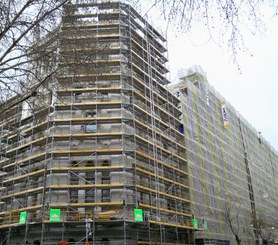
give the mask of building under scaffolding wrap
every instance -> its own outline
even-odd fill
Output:
[[[207,82],[206,75],[199,66],[179,71],[180,82],[170,87],[180,99],[183,112],[183,119],[190,183],[190,194],[192,205],[192,212],[198,221],[200,230],[196,232],[195,244],[237,244],[235,233],[241,241],[240,245],[263,244],[270,244],[270,240],[278,237],[278,206],[277,202],[278,190],[278,154],[248,122]]]
[[[65,5],[60,27],[50,35],[42,39],[36,32],[34,49],[41,50],[47,46],[51,48],[53,55],[34,64],[34,72],[48,73],[52,67],[59,68],[57,73],[37,91],[37,96],[15,106],[0,115],[0,245],[31,244],[55,245],[64,240],[71,244],[102,244],[106,245],[161,244],[209,244],[236,245],[236,239],[241,240],[241,245],[266,244],[271,239],[278,238],[278,188],[278,154],[229,103],[210,86],[203,71],[198,66],[180,72],[180,82],[168,87],[169,82],[166,78],[167,49],[164,37],[129,5],[116,1],[79,0]],[[0,105],[1,109],[11,104],[19,98],[15,97]],[[37,86],[30,81],[30,87]]]
[[[193,242],[192,235],[193,228],[184,135],[181,130],[179,99],[163,87],[169,83],[167,79],[165,39],[143,18],[131,6],[115,1],[79,1],[78,3],[65,5],[60,29],[48,41],[60,44],[57,50],[58,64],[61,68],[55,80],[51,82],[53,93],[49,94],[42,88],[37,97],[12,108],[1,115],[0,204],[0,218],[1,244],[57,244],[61,241],[69,241],[73,244],[84,244],[86,239],[92,244],[188,244]],[[41,68],[43,73],[47,66],[44,60]]]

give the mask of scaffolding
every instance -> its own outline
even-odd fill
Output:
[[[67,240],[75,244],[88,240],[95,244],[188,244],[193,242],[193,229],[187,164],[183,133],[181,129],[179,99],[163,86],[169,83],[165,76],[168,71],[164,66],[167,61],[165,44],[166,40],[142,17],[129,5],[116,1],[79,1],[78,3],[65,5],[61,28],[57,36],[59,45],[58,54],[58,65],[61,71],[52,82],[55,86],[44,106],[29,114],[23,113],[23,105],[18,105],[1,116],[1,141],[0,176],[1,180],[0,227],[3,237],[1,243],[12,244],[21,241],[27,242],[36,241],[46,245],[60,241]],[[134,209],[143,210],[143,220],[139,223],[134,216]],[[51,210],[59,210],[59,221],[52,222]],[[25,211],[27,216],[25,224],[20,224],[19,219]]]
[[[185,144],[187,152],[188,170],[190,178],[190,194],[192,205],[192,212],[198,220],[202,231],[196,233],[196,244],[237,244],[231,230],[238,234],[242,244],[268,244],[270,239],[277,236],[277,182],[278,154],[248,122],[237,112],[235,108],[208,83],[205,73],[198,65],[179,71],[180,81],[169,88],[180,98],[183,115],[182,119],[184,124]]]

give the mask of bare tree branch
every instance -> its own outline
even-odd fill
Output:
[[[58,46],[53,45],[52,41],[44,44],[40,37],[40,32],[43,32],[43,36],[54,32],[55,24],[60,22],[60,15],[55,15],[56,11],[70,0],[28,0],[24,3],[19,0],[2,0],[0,6],[0,95],[2,102],[6,98],[12,95],[16,95],[20,96],[20,89],[24,87],[31,75],[34,79],[33,84],[40,84],[40,82],[45,81],[44,77],[35,77],[31,70],[41,70],[41,60],[46,60],[51,57],[56,51]],[[261,29],[262,25],[260,8],[266,3],[261,0],[207,0],[203,1],[187,0],[155,0],[150,2],[149,8],[145,10],[146,15],[151,15],[153,10],[160,9],[161,16],[167,21],[167,28],[171,25],[185,32],[190,33],[192,29],[196,28],[196,24],[206,26],[209,34],[208,41],[210,40],[219,43],[216,39],[215,33],[219,33],[220,39],[225,39],[232,52],[232,56],[235,61],[237,53],[244,44],[244,38],[242,34],[241,24],[247,24],[250,28],[250,32],[255,32]],[[277,13],[278,4],[269,0],[269,4]],[[143,2],[136,0],[128,0],[133,4],[137,5]],[[36,45],[42,48],[36,49]],[[56,69],[55,64],[53,69]],[[89,58],[87,57],[84,62]]]
[[[20,36],[13,41],[9,48],[7,48],[5,52],[0,57],[0,62],[4,61],[3,60],[21,40],[24,37],[36,26],[44,19],[56,10],[60,8],[63,4],[64,4],[69,0],[65,0],[61,3],[59,4],[55,7],[49,11],[46,12],[32,23],[26,30],[22,32]]]
[[[15,102],[11,103],[2,109],[0,111],[0,115],[7,111],[13,107],[18,105],[25,101],[26,101],[30,98],[36,96],[38,88],[42,86],[50,77],[58,71],[56,70],[55,70],[46,76],[41,80],[34,86],[31,89],[31,91],[25,95],[22,96],[18,96],[18,98]]]
[[[8,22],[7,20],[8,25],[3,29],[5,30],[1,30],[0,35],[0,41],[4,36],[5,38],[5,34],[13,27],[15,23],[25,10],[32,4],[33,0],[28,0],[24,6],[18,11],[12,20],[13,21]]]

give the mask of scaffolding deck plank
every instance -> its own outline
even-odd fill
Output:
[[[56,140],[57,139],[66,139],[70,137],[77,138],[97,137],[102,136],[115,136],[119,137],[125,134],[126,133],[120,132],[105,132],[103,133],[83,133],[77,134],[79,133],[73,134],[54,134],[54,135],[47,137],[49,136],[42,137],[33,141],[27,143],[18,147],[12,149],[7,152],[9,154],[17,150],[22,149],[36,143],[41,142],[45,142],[48,140],[46,139],[51,139],[52,137]],[[184,158],[183,158],[178,155],[167,150],[162,147],[157,145],[157,148],[170,155],[172,155],[182,160],[184,160]],[[136,134],[136,138],[140,140],[149,144],[153,145],[153,143],[147,140]]]
[[[156,174],[148,171],[144,169],[136,167],[136,170],[140,172],[145,173],[145,174],[157,177],[160,179],[161,179],[170,183],[172,183],[176,185],[178,185],[186,189],[190,189],[190,187],[181,183],[175,181]]]
[[[158,191],[154,189],[140,185],[136,185],[137,188],[143,190],[151,192],[157,193],[164,196],[170,197],[174,199],[176,199],[189,203],[190,203],[192,202],[187,199],[180,197],[170,194],[160,191]]]
[[[36,187],[38,188],[29,189],[24,191],[13,193],[14,194],[5,195],[0,198],[5,199],[12,197],[19,196],[27,194],[36,192],[40,191],[44,189],[44,187]]]
[[[55,105],[56,107],[69,106],[77,107],[80,106],[86,106],[99,105],[97,106],[104,105],[117,105],[121,104],[121,101],[108,101],[110,102],[104,101],[100,101],[94,102],[96,101],[93,101],[89,102],[81,102],[69,103],[71,102],[67,103],[58,103]]]
[[[186,229],[192,229],[193,231],[193,226],[186,225],[174,224],[175,223],[162,222],[154,220],[149,220],[149,223],[154,224],[168,226],[181,228]]]
[[[73,154],[71,155],[78,154],[87,154],[100,153],[113,154],[118,153],[122,153],[123,151],[123,149],[119,148],[101,148],[99,149],[85,149],[67,150],[54,150],[50,153],[55,154]]]
[[[149,205],[141,203],[140,202],[139,206],[147,209],[153,209],[162,211],[168,213],[176,214],[184,216],[191,218],[192,218],[192,214],[180,212],[179,211],[171,210],[163,208],[161,208],[154,206]]]
[[[90,137],[107,136],[121,136],[125,133],[119,132],[101,132],[99,133],[81,133],[65,134],[55,134],[51,137],[58,138],[67,138],[71,137],[75,138],[86,137]]]
[[[4,169],[19,164],[21,164],[28,161],[34,160],[39,161],[40,158],[45,159],[46,155],[57,154],[82,154],[87,155],[85,154],[101,153],[114,154],[116,153],[121,154],[121,153],[126,150],[119,148],[106,148],[102,149],[94,149],[96,150],[90,149],[70,150],[55,150],[51,152],[45,153],[47,152],[43,152],[33,156],[29,157],[26,158],[19,161],[14,162],[5,166],[3,166]],[[156,161],[166,167],[179,172],[185,175],[189,174],[178,168],[165,163],[163,161],[157,160]],[[153,160],[153,161],[156,160],[152,157],[140,151],[136,151],[136,155],[137,154],[142,157]]]
[[[3,166],[4,169],[7,168],[14,166],[19,164],[19,165],[25,162],[33,160],[40,161],[38,160],[42,158],[44,159],[52,154],[62,155],[65,154],[73,154],[71,155],[77,154],[81,155],[84,154],[84,155],[96,153],[97,154],[121,154],[124,150],[125,149],[117,148],[104,148],[100,149],[88,149],[68,150],[55,150],[48,152],[43,152],[33,156],[29,157],[23,159],[9,164],[5,166]]]
[[[8,214],[8,213],[19,212],[19,213],[23,211],[27,211],[34,210],[42,208],[42,205],[34,205],[36,206],[31,206],[18,209],[10,210],[6,212],[1,212],[0,215],[1,216]]]
[[[4,180],[3,179],[3,183],[6,183],[18,180],[23,179],[27,177],[29,177],[41,174],[45,172],[45,169],[40,169],[42,170],[39,170],[26,174],[19,176],[18,176]]]
[[[8,175],[8,172],[1,172],[0,175],[0,177],[7,175]],[[1,161],[0,163],[1,165]]]
[[[155,146],[160,149],[162,151],[170,155],[172,155],[176,157],[177,158],[178,158],[183,161],[186,161],[186,159],[170,151],[169,151],[158,145]],[[149,141],[138,135],[134,135],[136,136],[136,138],[140,139],[140,140],[145,142],[151,145],[154,145],[154,143]]]
[[[86,166],[76,167],[54,167],[49,170],[52,171],[56,172],[62,171],[76,171],[81,172],[79,171],[96,170],[122,170],[126,167],[122,166],[118,166],[114,165],[116,166],[96,166],[90,167]]]
[[[107,58],[107,59],[100,60],[98,59],[99,60],[87,61],[83,61],[82,64],[87,64],[85,65],[90,64],[88,65],[94,64],[105,63],[105,64],[109,63],[113,64],[114,63],[119,63],[123,61],[124,60],[114,58],[112,59]],[[81,63],[77,61],[70,61],[62,62],[64,61],[59,61],[59,65],[78,65]]]
[[[158,121],[159,121],[159,123],[163,125],[167,128],[170,128],[175,131],[175,132],[179,134],[183,137],[184,137],[184,135],[176,129],[172,127],[170,127],[172,126],[168,124],[163,121],[163,120],[156,117],[155,120]],[[135,108],[139,110],[145,114],[149,115],[151,118],[151,114],[147,111],[144,109],[140,107],[135,104],[133,105],[134,107]]]
[[[15,166],[15,165],[23,163],[29,161],[36,159],[38,160],[39,159],[42,157],[45,157],[47,153],[45,152],[41,152],[43,153],[39,153],[37,154],[23,159],[12,163],[2,167],[5,169],[6,168],[12,167],[10,166]]]
[[[143,59],[142,56],[141,56],[135,51],[139,51],[137,49],[135,50],[130,51],[133,53],[131,54],[133,54],[143,62],[146,64],[147,63],[146,60]],[[168,72],[169,72],[166,68],[160,61],[156,60],[156,66],[157,64],[160,68],[162,70],[167,73]]]
[[[12,223],[8,224],[0,225],[0,229],[6,228],[19,226],[19,222],[15,223]]]
[[[138,40],[134,40],[136,39],[132,37],[131,40],[133,42],[139,47],[145,51],[145,53],[149,53],[143,46],[142,48],[142,44],[141,46],[137,41]],[[157,54],[161,55],[161,57],[163,57],[164,60],[166,63],[167,59],[163,54],[162,56],[161,53],[153,44],[152,46],[154,50],[155,50]]]
[[[83,35],[81,35],[77,37],[75,35],[74,37],[70,36],[63,36],[63,39],[68,40],[76,40],[89,39],[104,38],[119,37],[121,36],[117,33],[113,34],[104,34],[88,35],[81,36]]]
[[[62,75],[58,77],[61,79],[71,78],[75,77],[77,78],[88,77],[97,77],[101,76],[106,77],[116,76],[120,77],[121,75],[121,73],[117,73],[113,72],[115,73],[102,73],[88,74],[84,74],[68,75]]]
[[[49,203],[49,206],[52,207],[69,207],[67,206],[74,207],[78,207],[95,206],[114,206],[123,205],[123,202],[93,202],[83,203],[79,202],[81,203]]]
[[[135,74],[133,74],[132,77],[134,79],[143,86],[147,89],[149,89],[147,85],[146,87],[146,84],[142,81],[140,77],[139,77]],[[179,99],[176,97],[177,96],[168,91],[164,91],[167,93],[170,95],[171,95],[172,99],[175,99],[177,103],[179,103]],[[158,93],[159,92],[154,91],[154,93],[158,96],[163,99],[163,96]],[[161,86],[164,86],[158,83],[157,84],[159,87],[160,85],[163,90],[165,88]],[[169,101],[166,102],[172,104],[172,106],[176,106]],[[165,98],[164,99],[165,101]]]
[[[79,184],[73,185],[75,184],[69,185],[65,184],[55,185],[50,185],[49,188],[54,189],[77,189],[94,188],[121,188],[126,185],[122,183],[118,183],[116,184]]]
[[[151,131],[154,131],[166,140],[174,142],[174,144],[176,144],[181,148],[185,150],[186,148],[186,147],[177,142],[177,139],[173,139],[167,135],[164,135],[163,132],[157,131],[155,127],[155,129],[153,129],[147,125],[137,119],[134,119],[135,123],[140,125],[140,126],[145,128]]]
[[[166,114],[174,120],[180,124],[181,123],[179,119],[175,117],[167,111],[166,110],[162,108],[158,105],[154,103],[154,106],[159,110]],[[136,91],[134,91],[135,94],[139,97],[140,97],[150,103],[151,103],[151,101],[143,95]],[[181,115],[181,111],[179,111],[178,109],[176,110],[180,112],[180,113]]]
[[[43,126],[46,126],[49,121],[46,120],[30,127],[26,128],[21,131],[21,135],[27,134],[28,132],[36,129]],[[15,134],[10,135],[12,134],[10,134],[8,138],[9,139],[11,139],[19,135],[19,133]]]
[[[59,124],[72,122],[75,123],[90,122],[94,121],[111,122],[119,122],[124,118],[120,117],[96,117],[92,118],[88,117],[85,117],[81,118],[57,118],[50,121],[48,121],[46,120],[36,125],[34,125],[30,127],[23,130],[22,133],[26,134],[31,131],[36,129],[42,126],[46,126],[47,124],[51,125],[54,123]],[[13,134],[8,137],[8,139],[11,139],[19,135],[17,134]],[[0,164],[2,162],[1,160]]]
[[[57,91],[58,94],[68,94],[78,92],[86,92],[103,91],[119,91],[123,88],[119,86],[117,87],[103,87],[97,88],[99,87],[85,88],[73,88],[63,89],[62,91],[62,89]]]
[[[88,52],[92,51],[90,52],[100,51],[100,48],[102,47],[93,47],[89,48],[81,47],[82,48],[66,49],[61,49],[60,52],[62,53],[66,53],[70,52],[71,53],[74,49],[74,52]],[[121,48],[119,44],[118,46],[114,46],[104,47],[106,48],[101,50],[101,51],[118,50]],[[112,60],[121,61],[118,59],[110,59]],[[95,60],[94,63],[97,63],[98,61],[99,60]],[[102,60],[105,61],[107,60]],[[84,64],[83,62],[82,64]]]
[[[49,137],[45,136],[40,138],[27,143],[19,146],[15,148],[9,149],[11,150],[6,151],[6,154],[9,154],[15,151],[22,149],[31,145],[34,144],[45,141],[45,140]]]
[[[140,151],[136,151],[136,155],[137,154],[145,158],[151,159],[152,161],[156,161],[161,164],[165,167],[166,167],[179,172],[183,174],[188,176],[188,173],[178,168],[165,163],[159,160],[155,159],[152,157]]]
[[[109,122],[113,121],[116,122],[120,122],[122,119],[122,117],[84,117],[80,118],[58,118],[53,120],[53,122],[57,124],[61,124],[71,122],[72,124],[84,122],[102,121],[105,122],[105,121]]]
[[[119,22],[117,21],[113,22],[109,21],[105,22],[91,23],[90,22],[88,23],[79,23],[77,24],[65,23],[62,28],[64,29],[65,28],[74,28],[79,27],[77,28],[85,27],[89,27],[106,26],[114,26],[112,25],[118,26],[119,24]]]

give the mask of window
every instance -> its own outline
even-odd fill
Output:
[[[188,96],[188,89],[187,88],[183,88],[181,91],[183,94]]]
[[[76,101],[80,101],[81,99],[81,97],[82,93],[74,93],[74,100]]]
[[[110,189],[103,189],[102,192],[101,201],[104,202],[109,202],[110,200]]]
[[[86,112],[85,116],[87,117],[94,118],[97,116],[96,112],[92,111],[93,112]]]
[[[86,125],[85,128],[85,132],[97,132],[97,125],[93,124],[89,124],[91,125]]]
[[[108,93],[102,93],[102,100],[107,101],[109,100],[109,96]]]
[[[109,164],[108,160],[103,160],[102,166],[109,166]]]

